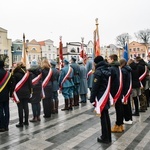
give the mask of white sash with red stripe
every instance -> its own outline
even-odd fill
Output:
[[[71,69],[70,65],[68,71],[66,75],[62,81],[60,87],[60,91],[62,88],[63,83],[67,80],[67,79],[72,71],[72,67]]]
[[[87,74],[87,81],[89,77],[92,73],[92,68]]]
[[[144,72],[139,78],[140,84],[142,88],[143,86],[141,81],[145,78],[145,77],[147,74],[148,69],[146,65],[145,67],[145,71]]]
[[[16,84],[13,94],[13,99],[17,104],[19,101],[19,97],[18,99],[17,93],[21,88],[27,80],[29,76],[30,72],[29,74],[29,71],[27,71],[21,80]]]
[[[122,91],[123,84],[122,81],[122,72],[120,66],[119,69],[119,78],[120,76],[119,81],[119,88],[115,96],[114,95],[114,99],[111,94],[111,92],[109,96],[111,105],[115,104],[118,99],[119,98]]]
[[[122,101],[124,104],[128,104],[127,103],[129,99],[130,93],[131,95],[132,87],[132,77],[130,72],[130,83],[129,88],[126,94],[127,95],[123,95]]]
[[[52,69],[50,67],[49,72],[47,76],[42,83],[42,99],[45,98],[45,94],[44,89],[47,85],[51,78],[52,74]]]
[[[100,99],[98,101],[96,96],[96,98],[95,107],[96,105],[95,110],[96,114],[99,115],[100,115],[104,108],[108,100],[110,91],[111,77],[109,77],[107,87],[104,93]]]
[[[40,79],[41,79],[42,75],[42,74],[41,72],[38,76],[33,79],[32,78],[32,83],[33,85],[37,84]]]

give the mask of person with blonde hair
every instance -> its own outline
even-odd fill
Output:
[[[42,67],[42,99],[44,116],[42,117],[46,118],[50,118],[51,117],[52,109],[52,79],[53,74],[51,66],[48,60],[46,59],[45,58],[42,62],[41,69]]]
[[[29,112],[28,103],[32,93],[32,84],[31,77],[29,71],[27,71],[25,65],[21,62],[19,62],[13,72],[12,81],[13,94],[12,95],[13,99],[17,104],[18,108],[19,122],[19,123],[15,126],[19,128],[24,126],[22,125],[29,125],[28,119],[29,115]],[[25,117],[25,121],[23,123],[23,121]]]

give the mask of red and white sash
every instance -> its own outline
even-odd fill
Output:
[[[62,86],[63,84],[67,79],[70,75],[71,71],[72,73],[72,69],[69,65],[69,67],[68,71],[66,75],[63,79],[60,86],[60,90],[62,90]]]
[[[18,99],[17,93],[21,88],[27,80],[30,74],[29,71],[27,71],[21,80],[16,84],[13,94],[13,99],[16,103],[19,102],[19,97]]]
[[[95,111],[97,115],[100,115],[103,110],[105,106],[108,101],[110,91],[111,77],[109,77],[107,87],[101,98],[98,100],[96,96],[95,105]]]
[[[142,88],[143,86],[141,81],[145,78],[145,77],[147,74],[148,69],[146,65],[145,67],[145,71],[144,72],[139,78],[140,84]]]
[[[89,77],[92,73],[92,68],[87,74],[87,81]]]
[[[42,76],[42,74],[41,72],[38,76],[33,79],[32,80],[32,84],[34,85],[38,83]]]
[[[47,76],[42,83],[42,99],[45,98],[45,94],[44,89],[47,85],[51,78],[52,74],[52,69],[50,67],[49,72]]]
[[[130,83],[129,88],[126,94],[127,95],[123,95],[122,101],[124,104],[128,104],[127,103],[129,99],[130,93],[131,95],[132,87],[132,77],[130,72]]]
[[[7,71],[5,75],[1,81],[0,82],[0,92],[4,89],[8,82],[11,76],[11,75],[12,74]]]
[[[120,76],[119,81],[119,87],[117,92],[115,96],[114,95],[114,99],[111,94],[111,92],[109,96],[111,105],[115,104],[118,99],[119,98],[122,91],[123,84],[122,81],[122,72],[120,66],[119,68],[119,78]]]

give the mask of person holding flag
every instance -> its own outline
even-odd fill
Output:
[[[111,141],[111,125],[110,121],[109,112],[108,111],[110,107],[109,100],[110,85],[111,79],[111,73],[108,67],[108,65],[104,60],[102,56],[97,56],[94,60],[95,66],[94,79],[91,92],[90,101],[92,103],[94,103],[95,109],[96,112],[99,117],[100,115],[101,125],[101,136],[97,138],[97,141],[101,143],[110,143]]]

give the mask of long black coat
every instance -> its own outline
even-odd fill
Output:
[[[32,94],[32,86],[31,75],[29,75],[29,76],[25,83],[24,84],[17,93],[17,95],[19,99],[19,100],[24,99],[29,99],[30,97],[31,92]],[[26,69],[22,67],[23,68],[18,67],[16,68],[15,69],[13,73],[12,80],[12,86],[14,92],[14,90],[16,85],[23,77],[25,75]]]
[[[59,79],[60,71],[54,67],[52,67],[53,74],[52,79],[52,83],[53,91],[57,91],[59,88]]]
[[[96,69],[94,73],[94,80],[92,86],[90,101],[91,103],[95,102],[95,98],[97,97],[97,99],[100,99],[105,91],[107,87],[109,77],[111,76],[111,73],[109,69],[108,68],[108,64],[104,61],[99,62],[96,66]],[[104,109],[108,109],[110,107],[109,102],[110,101],[108,101]]]
[[[53,74],[52,74],[51,78],[48,83],[46,87],[44,89],[45,94],[45,98],[52,98],[52,93],[53,89],[52,88],[52,84]],[[44,80],[47,76],[49,72],[49,68],[46,68],[42,69],[42,83]]]
[[[0,102],[9,101],[9,94],[11,87],[11,78],[10,78],[4,89],[0,92]],[[6,73],[6,72],[7,71],[2,68],[0,68],[0,80],[1,82],[4,77]]]
[[[120,83],[119,80],[120,76],[119,78],[119,62],[115,61],[117,62],[114,62],[110,64],[112,66],[109,68],[111,72],[111,87],[110,92],[113,98],[115,96],[118,91]]]
[[[132,70],[131,69],[132,79],[132,88],[140,88],[139,76],[139,72],[137,66],[138,65],[134,62],[133,62],[128,66],[130,66]]]
[[[131,74],[131,70],[132,70],[129,66],[125,66],[121,68],[123,77],[123,87],[122,94],[125,96],[127,93],[130,86],[130,79],[132,78]]]
[[[41,79],[34,85],[33,86],[33,92],[32,97],[30,102],[33,103],[37,103],[41,101],[41,97],[42,85],[42,76]],[[29,71],[31,74],[32,81],[35,77],[36,77],[41,73],[41,69],[37,67],[38,68],[30,68]]]

